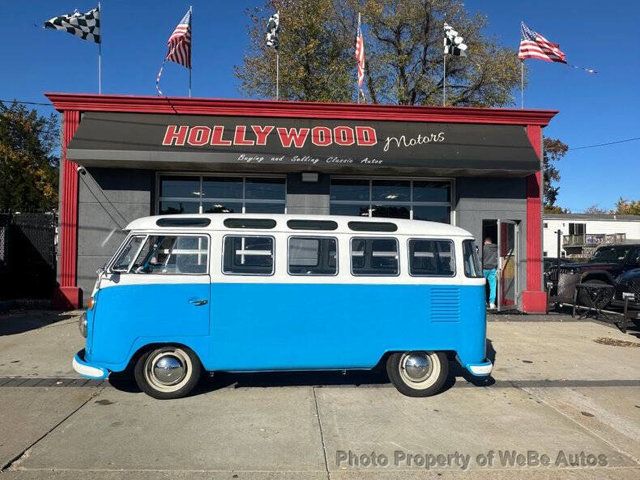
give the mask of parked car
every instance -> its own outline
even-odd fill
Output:
[[[595,285],[608,285],[615,286],[619,277],[626,272],[640,268],[640,244],[622,244],[618,245],[607,245],[599,247],[588,261],[579,263],[564,263],[560,265],[559,273],[555,265],[549,269],[548,280],[554,283],[553,298],[557,303],[572,303],[575,292],[576,285],[581,283]],[[583,305],[590,305],[587,291],[581,290],[578,295],[578,302]]]
[[[625,272],[619,276],[616,280],[614,299],[613,299],[612,304],[622,307],[625,301],[625,296],[629,294],[633,294],[636,296],[630,299],[628,306],[634,309],[640,309],[640,268],[636,268]]]
[[[546,257],[544,258],[543,259],[543,269],[545,274],[549,272],[551,268],[556,266],[557,264],[557,258]],[[564,258],[560,258],[560,263],[561,265],[575,263],[575,260],[570,258],[562,257]]]

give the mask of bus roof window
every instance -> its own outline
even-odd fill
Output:
[[[353,221],[348,223],[349,228],[354,231],[377,232],[393,232],[397,231],[398,227],[395,223],[387,222],[363,222]]]
[[[273,229],[276,225],[276,221],[272,219],[230,218],[224,220],[224,226],[228,228],[236,228],[259,229]]]
[[[177,218],[174,217],[170,218],[161,218],[156,221],[156,225],[160,227],[205,227],[210,225],[211,221],[209,218],[201,218],[185,217]]]
[[[325,220],[288,220],[287,225],[290,229],[299,230],[336,230],[338,226],[337,222],[333,221]]]

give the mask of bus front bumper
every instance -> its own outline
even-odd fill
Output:
[[[458,362],[468,371],[475,376],[483,377],[488,376],[491,374],[493,366],[492,362],[488,360],[484,362],[480,363],[466,364],[461,361],[458,356]]]
[[[84,348],[74,356],[72,363],[73,369],[82,376],[86,378],[101,380],[106,379],[109,375],[110,371],[104,368],[89,364],[84,359],[85,353]]]

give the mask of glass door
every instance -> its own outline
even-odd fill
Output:
[[[499,270],[498,275],[497,307],[498,311],[517,309],[518,281],[518,276],[517,272],[518,264],[518,225],[515,221],[505,220],[498,220],[498,253],[499,259],[498,266]]]

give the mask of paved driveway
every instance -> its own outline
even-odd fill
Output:
[[[3,469],[0,480],[44,478],[74,479],[243,478],[277,479],[434,478],[530,479],[565,478],[640,478],[640,340],[632,335],[623,335],[614,328],[590,322],[551,322],[531,321],[493,322],[489,324],[490,349],[495,358],[494,382],[486,386],[474,385],[458,374],[446,392],[424,400],[400,396],[379,374],[356,373],[225,375],[204,382],[195,396],[175,401],[156,401],[136,391],[130,383],[101,384],[78,382],[70,367],[70,356],[82,346],[73,315],[23,313],[19,328],[14,317],[0,316],[0,463]]]

